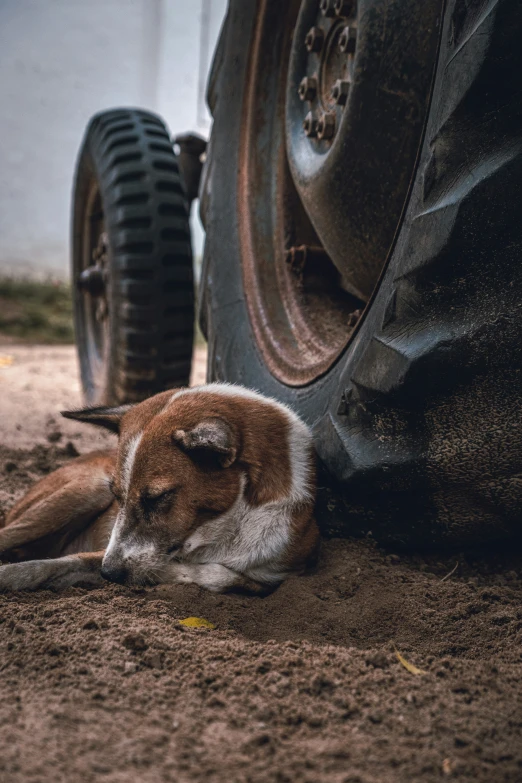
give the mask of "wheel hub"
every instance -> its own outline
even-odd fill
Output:
[[[341,275],[343,288],[364,302],[369,302],[389,255],[410,184],[427,111],[438,42],[438,26],[443,0],[427,0],[422,5],[416,0],[302,0],[294,30],[288,68],[285,117],[286,147],[290,171],[300,199],[323,247]]]
[[[95,263],[82,271],[79,276],[77,282],[78,287],[83,293],[88,294],[94,301],[94,316],[96,321],[100,322],[106,319],[108,312],[107,299],[108,267],[108,237],[106,232],[101,232],[99,236],[97,245],[92,252],[92,259]]]
[[[321,142],[327,142],[329,146],[334,140],[348,96],[352,75],[357,31],[355,14],[356,7],[354,2],[321,2],[318,7],[316,18],[305,36],[304,43],[307,53],[304,65],[304,74],[299,84],[298,95],[303,104],[304,117],[302,121],[304,133],[317,145],[321,146]]]

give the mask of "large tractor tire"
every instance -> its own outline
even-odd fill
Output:
[[[72,268],[76,338],[85,400],[92,405],[135,402],[168,388],[188,385],[191,367],[194,320],[194,283],[187,195],[169,134],[162,120],[156,115],[140,110],[123,108],[101,112],[93,117],[87,128],[78,158],[73,197],[72,232]]]
[[[312,0],[243,2],[231,0],[213,67],[208,96],[214,122],[200,193],[202,216],[207,230],[199,317],[209,343],[209,379],[246,384],[289,404],[312,425],[322,472],[318,518],[326,534],[369,534],[395,545],[458,545],[510,537],[522,529],[522,120],[522,6],[515,0],[393,0]]]

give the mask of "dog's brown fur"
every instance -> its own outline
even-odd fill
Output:
[[[0,589],[33,589],[37,587],[62,587],[80,582],[101,582],[103,576],[131,583],[162,581],[195,582],[216,591],[240,587],[260,592],[274,586],[290,573],[302,571],[313,559],[318,545],[318,532],[313,516],[315,472],[311,442],[303,424],[282,406],[238,387],[209,386],[183,393],[164,392],[134,407],[86,410],[66,415],[120,432],[118,449],[84,456],[43,479],[11,510],[0,533],[0,557],[11,564],[0,567]],[[251,552],[246,542],[248,534],[252,540]]]

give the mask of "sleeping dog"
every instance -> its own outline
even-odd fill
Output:
[[[237,589],[260,593],[270,591],[292,573],[301,573],[316,557],[320,537],[313,515],[316,485],[314,454],[310,432],[294,412],[280,403],[239,386],[214,384],[162,393],[136,405],[65,412],[64,416],[107,428],[119,434],[118,449],[96,452],[79,458],[43,479],[11,510],[0,533],[0,558],[9,563],[0,567],[0,590],[62,588],[79,583],[101,583],[106,579],[123,584],[194,583],[215,592]]]

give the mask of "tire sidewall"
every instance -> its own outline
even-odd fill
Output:
[[[108,309],[102,362],[91,361],[88,351],[88,320],[85,316],[82,290],[75,287],[75,326],[84,396],[90,405],[101,405],[137,402],[165,389],[183,386],[189,383],[194,329],[194,280],[188,204],[184,185],[168,129],[160,117],[140,109],[123,107],[100,112],[92,118],[86,130],[78,157],[73,194],[71,247],[73,280],[77,281],[84,264],[87,204],[94,188],[98,190],[107,238],[106,286],[105,293]]]

